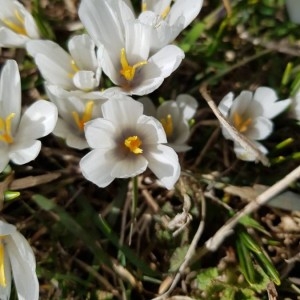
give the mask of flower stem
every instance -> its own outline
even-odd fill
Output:
[[[132,178],[132,205],[131,207],[132,219],[130,227],[129,241],[129,245],[131,245],[132,238],[133,226],[136,222],[137,205],[138,199],[138,177],[136,176]]]

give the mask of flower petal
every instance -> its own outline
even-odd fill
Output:
[[[175,151],[171,148],[167,146],[163,145],[154,145],[146,150],[144,154],[149,163],[148,166],[151,170],[158,178],[167,189],[172,189],[174,185],[178,179],[180,175],[180,166],[178,161],[178,157]]]
[[[41,141],[29,140],[28,141],[24,141],[17,143],[13,144],[10,149],[9,156],[10,160],[11,160],[16,164],[18,165],[22,165],[29,162],[30,161],[34,160],[38,155],[40,151],[41,147]]]
[[[124,158],[124,159],[117,162],[115,164],[112,170],[111,171],[111,176],[117,178],[128,178],[133,177],[142,173],[146,170],[148,163],[146,159],[143,155],[137,154],[129,154],[129,155]]]
[[[125,96],[121,96],[116,98],[112,98],[106,102],[102,106],[102,111],[104,118],[110,120],[114,124],[118,124],[119,128],[124,128],[125,126],[129,128],[131,127],[135,128],[138,118],[142,115],[143,111],[143,105],[136,101],[131,98]]]
[[[3,145],[5,146],[3,148],[1,144],[0,146],[0,174],[3,171],[9,162],[8,149],[7,145]]]
[[[251,126],[249,126],[249,128],[246,132],[247,137],[251,139],[252,140],[262,140],[266,138],[272,133],[273,129],[273,122],[266,118],[261,116],[259,116],[253,120]]]
[[[56,125],[53,131],[53,134],[64,139],[66,143],[69,147],[81,150],[84,149],[88,148],[89,146],[83,134],[79,134],[79,131],[75,131],[73,127],[62,119],[58,118]]]
[[[252,152],[247,152],[247,150],[238,144],[236,143],[234,143],[234,151],[237,157],[242,160],[247,161],[255,161],[257,160],[257,156],[251,151]],[[256,141],[251,141],[252,145],[255,147],[264,154],[267,154],[268,152],[267,148],[266,148],[260,143]]]
[[[160,69],[161,75],[164,78],[168,77],[171,73],[177,69],[184,57],[184,52],[178,47],[174,45],[167,45],[156,53],[149,59],[149,64],[150,62],[154,64]],[[148,67],[146,65],[144,68]]]
[[[18,34],[7,28],[3,27],[1,28],[0,29],[0,47],[9,47],[7,48],[16,47],[25,47],[26,42],[30,40],[29,39],[27,36],[21,35]]]
[[[78,35],[71,38],[68,43],[68,48],[71,55],[79,69],[84,70],[96,70],[98,66],[97,60],[95,52],[95,44],[90,37],[86,34],[81,34],[83,35]]]
[[[275,102],[278,98],[278,97],[276,93],[273,89],[266,87],[259,87],[255,92],[253,98],[253,100],[259,103],[262,107],[262,115],[267,118],[271,119],[275,117],[284,111],[291,103],[291,99],[290,99],[283,100]]]
[[[182,112],[184,120],[189,120],[194,117],[195,114],[198,107],[198,103],[196,99],[193,97],[187,94],[181,94],[177,96],[176,100],[177,104]]]
[[[38,300],[39,296],[39,285],[35,270],[35,259],[31,248],[26,240],[20,233],[16,231],[10,238],[10,240],[7,239],[7,244],[6,246],[9,253],[11,266],[15,285],[17,294],[19,299],[27,299]]]
[[[96,119],[91,121],[85,124],[85,136],[90,147],[92,148],[111,149],[115,147],[116,147],[116,140],[115,142],[114,138],[116,135],[117,130],[113,123],[109,120],[98,118]]]
[[[95,73],[92,71],[78,71],[73,77],[73,82],[77,89],[89,91],[95,88],[99,85],[99,81],[95,78]]]
[[[222,114],[223,116],[227,118],[229,116],[229,112],[231,107],[233,103],[234,96],[235,95],[231,92],[224,96],[224,97],[220,102],[218,106],[218,108]]]
[[[19,142],[29,140],[34,140],[45,136],[52,132],[56,124],[58,115],[57,108],[54,104],[48,101],[44,100],[39,100],[34,103],[28,108],[26,110],[22,116],[18,130],[15,140]]]
[[[256,105],[253,104],[253,96],[252,92],[248,91],[242,91],[234,100],[230,110],[230,119],[232,120],[235,113],[239,114],[241,116],[245,114],[249,109],[249,107],[254,108],[255,108]]]
[[[99,149],[95,149],[90,152],[82,158],[80,162],[80,166],[83,176],[88,180],[100,187],[105,187],[109,185],[114,179],[111,175],[111,171],[115,165],[118,161],[116,155],[115,150]]]
[[[144,109],[143,111],[145,115],[149,116],[156,117],[156,108],[151,99],[147,97],[143,97],[137,100],[144,105]]]
[[[162,125],[158,120],[153,117],[143,115],[141,116],[140,116],[137,122],[137,130],[142,138],[143,144],[148,145],[161,143],[165,143],[167,142],[166,135],[164,129]]]
[[[13,60],[7,60],[3,68],[1,73],[0,84],[0,117],[5,118],[12,113],[16,113],[14,117],[11,124],[12,128],[12,135],[14,136],[18,126],[20,118],[21,110],[21,91],[20,76],[18,68],[17,62]]]

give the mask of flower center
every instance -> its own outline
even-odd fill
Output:
[[[138,136],[130,136],[124,140],[124,144],[129,150],[135,154],[140,154],[144,151],[139,147],[142,145],[142,142]]]
[[[172,136],[174,128],[173,126],[173,122],[172,117],[169,113],[166,118],[162,118],[160,121],[164,129],[167,136],[168,137]]]
[[[11,134],[11,121],[15,115],[15,113],[12,113],[8,115],[5,120],[1,118],[0,119],[0,141],[2,141],[8,144],[14,143],[13,142],[13,138]]]
[[[5,254],[4,244],[2,240],[3,240],[3,236],[0,236],[0,286],[5,287],[6,287],[6,285],[5,270],[4,260]]]
[[[73,117],[76,125],[81,133],[82,132],[83,132],[85,123],[91,120],[93,111],[94,103],[93,101],[88,101],[85,106],[85,109],[81,117],[80,117],[78,112],[77,111],[73,111],[72,114]]]
[[[15,22],[7,19],[2,19],[1,21],[10,29],[18,34],[25,35],[27,35],[27,33],[24,26],[24,20],[22,16],[20,14],[18,10],[15,10],[14,13],[16,19]]]
[[[136,69],[143,66],[147,64],[147,61],[142,61],[135,64],[133,66],[129,65],[126,55],[126,52],[124,48],[122,48],[121,51],[120,57],[120,61],[122,68],[121,67],[120,74],[128,81],[132,81],[135,75]]]
[[[252,123],[252,119],[251,118],[243,119],[242,116],[237,113],[234,113],[233,118],[233,122],[234,126],[238,131],[242,133],[246,131],[251,124]]]

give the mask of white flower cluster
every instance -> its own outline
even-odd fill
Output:
[[[172,43],[182,30],[188,26],[199,13],[203,0],[178,0],[174,3],[170,0],[164,1],[142,0],[142,12],[137,17],[129,0],[82,0],[78,14],[88,33],[74,36],[68,42],[67,51],[55,42],[41,39],[41,34],[32,16],[19,1],[12,0],[0,0],[0,47],[23,47],[34,60],[45,81],[44,86],[50,101],[39,100],[34,103],[21,114],[21,85],[17,62],[8,59],[2,70],[0,81],[0,172],[2,172],[10,161],[16,164],[25,164],[35,159],[40,151],[41,143],[38,139],[52,132],[57,136],[65,139],[68,146],[81,150],[87,148],[93,149],[79,162],[84,177],[101,187],[105,187],[116,178],[128,178],[141,174],[148,167],[158,178],[162,185],[169,189],[173,188],[180,175],[180,165],[176,151],[185,151],[189,149],[186,143],[190,133],[188,121],[193,117],[197,108],[197,101],[189,95],[179,95],[176,101],[167,101],[158,109],[157,114],[149,115],[144,109],[143,101],[137,101],[130,97],[148,95],[159,87],[168,76],[177,69],[184,57],[183,51]],[[38,299],[38,282],[35,272],[35,261],[31,248],[14,226],[0,220],[0,299],[9,299],[12,274],[19,299],[30,300]],[[108,77],[115,86],[105,89],[101,80],[102,72]]]
[[[181,31],[187,27],[200,12],[204,0],[141,0],[142,12],[137,16],[129,0],[81,0],[78,13],[87,33],[74,36],[68,41],[67,51],[55,42],[43,39],[33,18],[20,2],[13,0],[0,0],[0,47],[24,47],[33,58],[44,80],[45,89],[50,101],[38,100],[21,114],[21,85],[17,62],[8,59],[1,72],[0,85],[0,173],[10,161],[20,165],[34,160],[40,152],[41,143],[38,139],[52,132],[65,140],[67,145],[80,150],[90,148],[90,152],[81,159],[80,168],[86,178],[100,187],[106,187],[116,178],[129,178],[141,174],[148,168],[155,174],[164,187],[172,190],[180,175],[180,166],[177,153],[189,150],[187,143],[190,135],[189,121],[194,117],[198,106],[196,99],[186,94],[179,94],[176,99],[163,102],[157,109],[148,96],[135,100],[130,96],[145,96],[156,90],[178,68],[184,57],[184,52],[177,46],[172,44]],[[221,112],[240,133],[246,135],[263,154],[269,152],[259,141],[267,138],[273,131],[273,119],[290,105],[291,99],[278,101],[275,91],[266,87],[260,87],[255,92],[243,91],[235,100],[232,92],[225,96],[219,106]],[[14,227],[0,220],[0,299],[9,299],[12,272],[19,299],[30,300],[38,299],[38,282],[35,272],[35,261],[31,248]],[[240,159],[251,161],[256,159],[234,141],[234,151]],[[296,94],[293,109],[293,117],[300,119],[300,96]],[[114,86],[105,89],[101,79],[103,72]],[[221,128],[226,139],[233,139],[226,128]]]

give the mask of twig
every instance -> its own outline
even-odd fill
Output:
[[[233,232],[233,229],[243,216],[250,214],[256,210],[260,207],[264,205],[276,195],[278,194],[286,188],[295,180],[300,177],[300,166],[299,166],[283,178],[257,197],[256,200],[251,202],[233,217],[215,233],[213,237],[212,237],[205,243],[205,247],[200,251],[195,259],[198,259],[204,255],[208,252],[216,251],[221,244],[225,239],[228,236]]]

